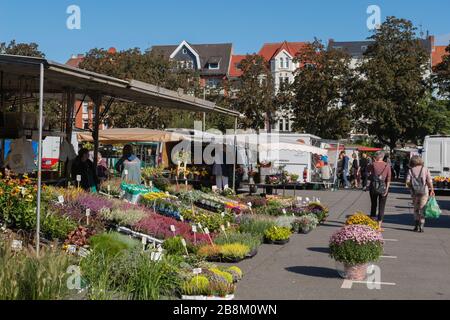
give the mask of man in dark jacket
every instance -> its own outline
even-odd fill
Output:
[[[71,169],[72,179],[78,187],[77,175],[81,177],[81,181],[79,182],[79,186],[86,191],[97,192],[98,183],[94,164],[89,158],[89,149],[82,148],[79,152],[77,157],[75,159]]]

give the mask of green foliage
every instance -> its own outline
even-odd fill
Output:
[[[330,256],[337,261],[345,263],[349,265],[354,265],[377,261],[383,252],[383,245],[378,242],[370,242],[366,244],[361,245],[352,240],[348,240],[339,245],[335,244],[330,244]]]
[[[67,237],[69,233],[77,228],[77,224],[71,220],[67,217],[63,217],[56,214],[51,213],[47,213],[42,219],[41,229],[45,237],[50,240],[56,239],[63,240]]]
[[[232,284],[233,282],[233,276],[229,273],[225,271],[221,270],[218,268],[213,268],[209,269],[209,271],[215,274],[224,278],[228,282],[226,283]]]
[[[90,239],[90,245],[95,251],[99,251],[111,256],[115,256],[125,250],[129,250],[134,248],[139,247],[139,242],[133,239],[128,236],[115,232],[111,232],[109,233],[104,233],[92,236]]]
[[[305,132],[329,139],[338,139],[347,137],[352,128],[350,93],[348,89],[352,85],[353,74],[350,68],[350,56],[342,50],[328,49],[317,39],[312,43],[305,45],[297,55],[296,61],[305,66],[297,70],[294,82],[290,87],[293,97],[293,104],[286,104],[287,110],[291,110],[294,131]]]
[[[256,250],[261,243],[261,240],[259,236],[254,235],[250,233],[232,232],[229,233],[226,234],[228,235],[223,234],[219,235],[220,236],[215,237],[214,242],[215,244],[220,245],[232,243],[240,243],[245,245],[249,247],[251,251]]]
[[[11,243],[7,242],[0,242],[0,300],[52,300],[63,299],[68,295],[67,280],[68,276],[67,269],[73,262],[71,257],[59,250],[42,249],[38,258],[32,249],[25,249],[19,253],[11,251]]]
[[[358,77],[353,90],[354,114],[356,119],[360,119],[358,128],[367,129],[368,134],[376,136],[379,141],[393,149],[400,143],[404,143],[417,138],[417,124],[421,122],[429,122],[429,112],[423,113],[421,102],[430,92],[430,85],[424,80],[429,64],[430,55],[422,44],[417,34],[417,30],[410,21],[393,17],[387,17],[386,21],[374,33],[370,38],[374,43],[369,46],[365,54],[365,58],[357,70],[362,76]]]
[[[274,226],[264,232],[265,239],[269,241],[281,241],[289,239],[291,235],[291,230],[290,228],[278,227]]]
[[[263,216],[250,216],[242,218],[239,227],[239,231],[242,233],[249,233],[255,236],[259,237],[260,241],[262,242],[265,232],[272,227],[276,225],[274,220]]]
[[[450,100],[450,43],[446,48],[446,54],[443,59],[441,63],[434,67],[434,71],[436,75],[434,79],[440,94],[442,96]]]
[[[129,210],[115,209],[111,210],[107,208],[100,211],[100,215],[105,219],[123,226],[133,226],[148,215],[147,213],[139,209],[127,209]]]
[[[240,78],[234,85],[234,89],[238,90],[235,97],[232,102],[234,108],[246,116],[239,119],[241,128],[264,128],[266,119],[270,119],[271,125],[275,120],[276,105],[274,103],[275,94],[274,89],[272,75],[263,57],[255,54],[249,55],[240,63],[240,68],[243,72]]]
[[[180,236],[170,238],[166,239],[163,243],[163,247],[167,252],[167,254],[174,255],[185,255],[186,251],[182,243],[181,238]]]
[[[45,57],[45,54],[39,50],[39,45],[35,43],[18,43],[17,44],[15,40],[11,40],[8,44],[4,42],[0,43],[0,54],[19,55],[23,56],[40,57]]]

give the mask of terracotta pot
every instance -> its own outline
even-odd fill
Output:
[[[365,280],[367,276],[367,272],[368,264],[366,263],[367,264],[349,265],[345,264],[344,267],[345,275],[345,279],[350,280],[359,281],[363,281]]]

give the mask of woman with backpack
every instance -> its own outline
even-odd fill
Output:
[[[375,155],[375,160],[368,168],[368,173],[369,185],[371,204],[371,218],[375,220],[377,218],[378,223],[380,231],[383,231],[381,227],[384,217],[385,208],[390,186],[391,180],[391,168],[389,164],[383,161],[385,153],[379,150]],[[377,206],[378,208],[378,219],[377,216]]]
[[[415,226],[413,231],[418,232],[424,232],[425,219],[424,212],[424,208],[428,201],[429,196],[434,197],[435,195],[431,175],[428,169],[424,165],[424,160],[418,155],[411,157],[409,164],[409,169],[406,180],[406,185],[410,188],[411,192],[414,209]]]

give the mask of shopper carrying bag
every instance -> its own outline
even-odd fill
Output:
[[[424,165],[423,159],[419,156],[414,156],[410,159],[409,168],[406,180],[406,185],[410,188],[414,210],[414,214],[415,226],[413,231],[418,232],[424,232],[425,220],[426,216],[425,213],[425,209],[430,198],[434,199],[430,204],[431,206],[435,201],[434,196],[435,196],[432,180],[429,170]]]

